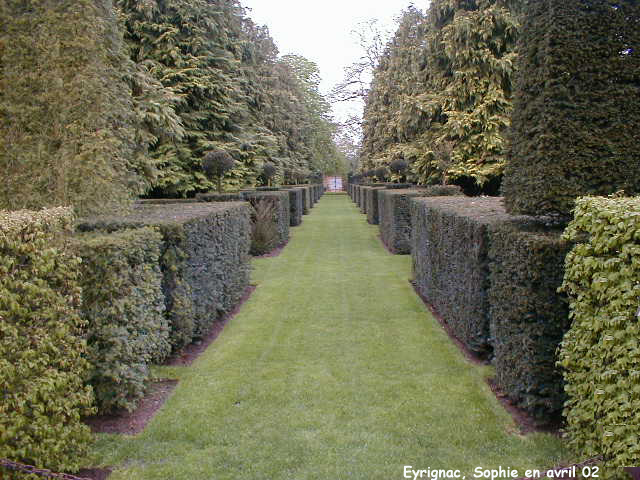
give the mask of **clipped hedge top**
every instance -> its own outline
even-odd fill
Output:
[[[412,199],[413,202],[422,203],[430,207],[436,208],[458,216],[472,218],[476,221],[485,224],[491,224],[506,221],[513,217],[506,213],[501,197],[472,197],[450,196],[441,196],[437,197],[420,197]]]
[[[95,217],[84,219],[79,223],[78,227],[81,231],[102,226],[118,225],[117,224],[136,226],[170,224],[182,224],[194,219],[206,217],[212,214],[222,212],[237,207],[247,205],[242,202],[218,202],[216,203],[202,203],[170,204],[156,205],[150,204],[137,206],[130,214],[119,216],[107,216]]]

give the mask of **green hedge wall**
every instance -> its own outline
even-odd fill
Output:
[[[397,254],[409,254],[411,250],[411,236],[412,226],[411,217],[410,198],[424,196],[437,196],[462,195],[460,188],[456,186],[433,186],[424,188],[402,189],[387,189],[376,192],[378,201],[378,221],[382,240],[390,251]]]
[[[489,257],[491,272],[489,294],[491,336],[493,343],[497,384],[515,405],[525,410],[542,422],[560,416],[565,398],[562,377],[556,365],[556,351],[570,323],[566,298],[557,292],[562,282],[564,271],[564,260],[569,250],[568,242],[561,240],[562,229],[553,228],[544,223],[544,219],[534,219],[530,217],[512,217],[510,221],[490,226],[490,238]]]
[[[254,206],[260,199],[268,199],[276,204],[276,217],[273,219],[277,226],[279,239],[276,248],[284,245],[289,241],[290,225],[290,199],[288,191],[264,191],[260,192],[246,192],[244,195],[246,200]]]
[[[368,194],[366,199],[367,205],[367,220],[369,224],[376,225],[379,223],[379,206],[378,195],[380,190],[384,190],[384,187],[372,187]]]
[[[304,210],[304,189],[292,187],[285,188],[289,191],[290,213],[290,226],[299,226],[302,222],[302,218]]]
[[[373,187],[369,186],[363,186],[361,189],[360,209],[362,213],[366,215],[367,214],[368,198],[370,192]]]
[[[566,231],[565,237],[576,244],[567,258],[563,289],[568,294],[573,322],[561,345],[560,363],[564,370],[568,400],[565,407],[565,413],[570,444],[581,458],[603,455],[607,471],[612,467],[640,465],[640,422],[638,416],[640,398],[640,197],[622,199],[600,198],[581,198],[576,203],[575,218]]]
[[[470,350],[480,355],[487,356],[491,353],[489,309],[489,239],[488,226],[505,221],[508,217],[502,205],[502,199],[494,197],[474,197],[451,196],[447,197],[429,197],[411,198],[411,213],[413,229],[411,247],[415,285],[420,294],[433,306],[441,317],[450,327],[454,335]]]
[[[163,242],[161,234],[155,229],[147,227],[111,233],[92,232],[79,235],[74,239],[74,251],[82,260],[82,315],[87,324],[88,359],[93,367],[88,380],[93,388],[100,413],[108,413],[118,409],[133,410],[144,393],[149,375],[148,364],[162,362],[171,352],[168,321],[164,314],[165,307],[160,266],[160,254]]]
[[[249,283],[250,209],[245,202],[218,202],[174,205],[148,205],[140,206],[127,216],[86,219],[78,224],[79,231],[113,231],[142,226],[156,226],[162,234],[163,243],[160,261],[163,274],[162,286],[165,297],[165,304],[171,330],[171,342],[174,350],[178,350],[207,333],[213,323],[223,314],[232,310],[244,293]]]
[[[90,440],[90,431],[80,420],[81,416],[93,414],[93,396],[90,388],[82,384],[89,373],[90,366],[86,359],[86,343],[83,337],[84,324],[79,315],[81,292],[79,284],[79,259],[69,250],[67,239],[72,227],[73,218],[70,209],[54,208],[37,212],[23,211],[10,212],[0,211],[0,377],[2,381],[2,393],[0,397],[0,457],[61,471],[75,471],[87,451]]]
[[[196,195],[196,200],[202,202],[220,202],[239,201],[243,201],[244,197],[243,192],[233,193],[223,193],[210,192],[206,193],[200,193]]]
[[[569,216],[576,198],[582,195],[607,195],[623,189],[628,194],[640,193],[640,169],[638,165],[638,133],[640,129],[640,56],[637,51],[640,44],[640,2],[627,0],[615,2],[607,0],[528,0],[519,47],[518,79],[514,99],[511,146],[505,171],[503,190],[508,212],[534,214],[557,213]]]

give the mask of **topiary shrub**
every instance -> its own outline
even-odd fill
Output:
[[[171,352],[168,321],[164,314],[165,307],[160,266],[160,254],[163,242],[161,234],[153,228],[140,228],[106,234],[93,232],[79,235],[74,239],[74,250],[82,260],[82,316],[87,322],[88,359],[93,367],[88,378],[93,388],[100,413],[108,413],[118,409],[133,410],[144,394],[149,376],[148,364],[162,362]]]
[[[623,189],[629,194],[640,193],[640,169],[638,165],[638,132],[640,128],[640,56],[637,51],[640,40],[640,2],[627,0],[613,2],[606,0],[569,0],[562,2],[547,0],[528,0],[519,46],[518,79],[514,99],[511,141],[503,184],[506,208],[510,212],[538,215],[552,212],[569,217],[575,199],[582,195],[607,195]]]
[[[575,217],[565,232],[565,239],[577,243],[566,258],[566,271],[562,288],[568,294],[573,322],[562,343],[559,362],[563,369],[568,399],[565,406],[569,444],[580,457],[604,456],[606,478],[623,475],[616,467],[640,465],[640,443],[638,413],[640,400],[640,261],[640,198],[611,199],[586,197],[576,201]]]
[[[85,324],[79,315],[81,292],[79,284],[79,260],[68,247],[67,238],[72,228],[73,217],[69,209],[56,208],[37,212],[25,211],[8,212],[0,210],[0,377],[2,381],[2,393],[0,397],[0,457],[57,470],[76,471],[80,460],[86,453],[91,439],[89,430],[79,419],[94,412],[91,388],[83,385],[91,367],[86,359],[86,343],[83,337]]]
[[[561,239],[562,228],[533,217],[510,217],[507,221],[489,226],[490,243],[489,247],[490,277],[489,300],[490,329],[493,347],[493,362],[496,372],[495,381],[499,388],[517,406],[528,412],[541,423],[559,420],[565,398],[563,377],[556,365],[558,346],[570,325],[567,298],[558,293],[564,273],[564,260],[569,250],[569,243]]]
[[[222,194],[222,181],[226,173],[234,168],[235,162],[231,156],[227,152],[220,150],[215,151],[211,151],[205,154],[202,160],[203,171],[209,180],[215,180],[217,183],[217,190],[218,194]]]
[[[375,193],[377,197],[377,210],[381,239],[390,251],[396,254],[409,254],[411,250],[411,234],[412,228],[410,198],[424,196],[435,196],[462,195],[461,190],[454,186],[433,186],[423,188],[382,190]]]
[[[263,165],[260,177],[264,184],[264,186],[271,186],[272,179],[276,176],[277,170],[273,163],[268,162]]]
[[[379,223],[379,205],[378,194],[380,190],[384,190],[386,187],[371,187],[367,193],[365,201],[366,203],[367,220],[369,224],[376,225]]]
[[[109,232],[145,226],[156,226],[163,238],[160,265],[163,275],[162,286],[165,298],[165,304],[171,330],[170,339],[174,351],[180,350],[195,339],[205,335],[217,319],[233,309],[244,293],[249,283],[249,261],[250,231],[249,206],[243,202],[216,202],[172,205],[141,205],[128,215],[84,219],[78,226],[79,231],[92,231],[99,230]]]

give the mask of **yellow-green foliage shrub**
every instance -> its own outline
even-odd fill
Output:
[[[82,315],[87,322],[88,358],[92,366],[89,382],[93,386],[99,412],[104,413],[121,408],[133,410],[144,393],[149,376],[149,364],[163,361],[171,352],[168,320],[165,315],[165,301],[162,289],[162,274],[160,270],[160,258],[163,241],[161,234],[155,228],[145,227],[110,233],[93,232],[80,235],[74,240],[75,248],[82,261],[82,286],[83,290]]]
[[[57,470],[73,470],[78,468],[78,461],[85,453],[90,440],[90,430],[80,422],[80,416],[92,413],[93,394],[90,387],[83,385],[89,370],[83,333],[84,326],[78,313],[81,296],[79,284],[79,259],[70,253],[66,239],[73,221],[71,211],[62,207],[37,212],[27,211],[9,212],[0,210],[0,458],[7,458]]]
[[[570,445],[584,458],[603,454],[607,467],[640,466],[640,198],[615,199],[598,197],[584,197],[577,200],[574,219],[565,232],[565,238],[577,243],[566,259],[566,269],[563,287],[570,299],[572,325],[561,345],[560,363],[563,368],[568,398],[565,408]]]

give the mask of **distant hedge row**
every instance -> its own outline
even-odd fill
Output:
[[[565,399],[561,374],[556,365],[556,350],[570,323],[566,299],[556,291],[561,284],[569,243],[561,239],[562,225],[554,225],[551,218],[519,217],[507,214],[500,197],[464,197],[458,187],[438,186],[397,189],[352,185],[349,190],[353,197],[363,198],[375,191],[378,198],[378,210],[381,238],[390,250],[396,253],[411,253],[415,287],[422,297],[432,305],[453,334],[468,350],[485,359],[491,359],[495,366],[497,385],[514,403],[542,421],[560,413]]]

